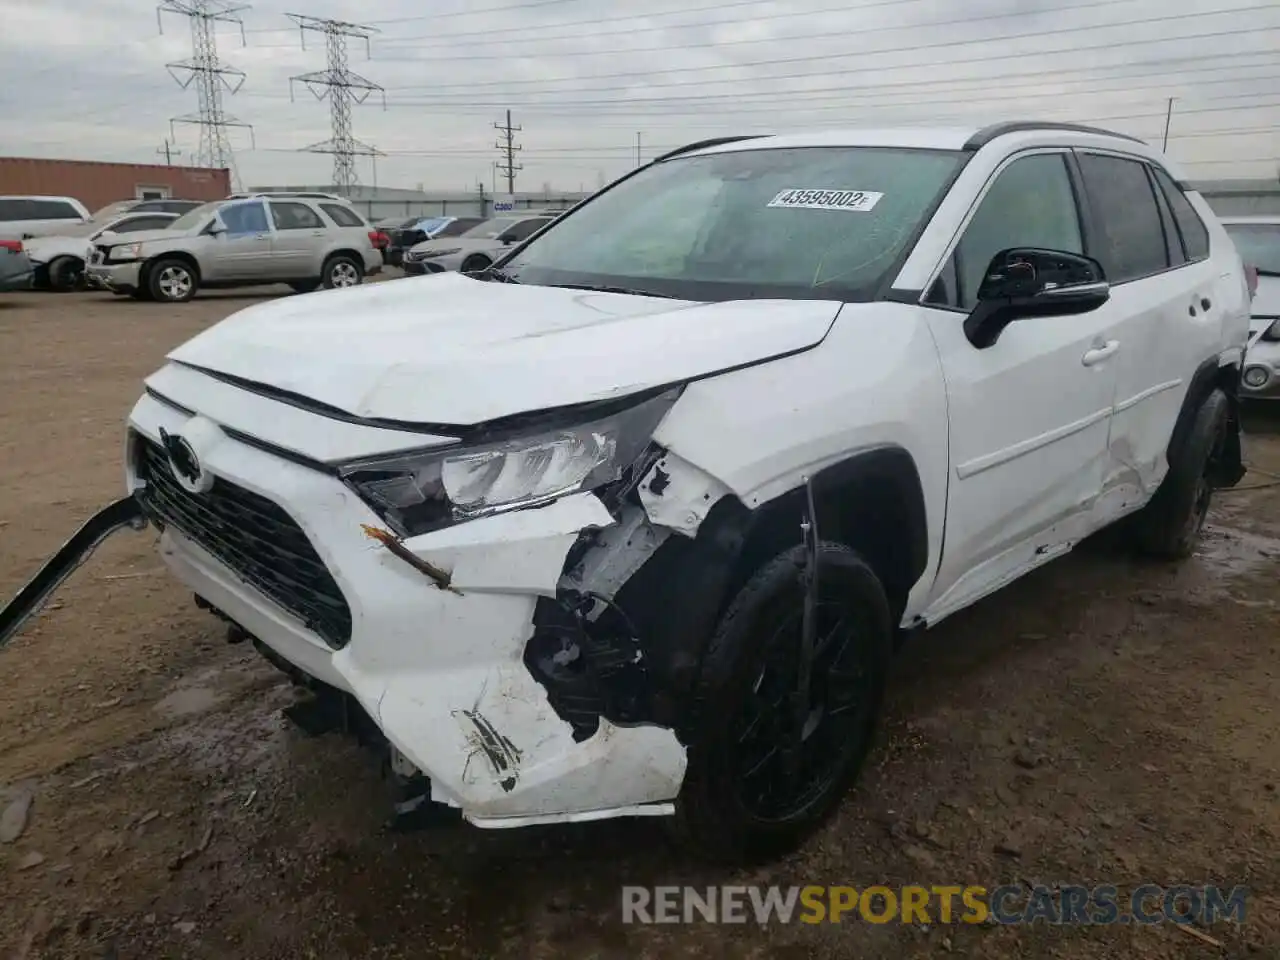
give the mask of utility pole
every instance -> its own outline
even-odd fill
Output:
[[[636,163],[637,167],[642,166],[641,153],[641,132],[637,131],[636,136]]]
[[[166,138],[163,143],[163,147],[157,148],[156,153],[164,156],[166,166],[172,166],[172,156],[176,154],[179,155],[183,152],[179,149],[173,148],[169,139]]]
[[[1168,141],[1175,98],[1168,98],[1167,107],[1166,120],[1162,143],[1162,152],[1167,152]]]
[[[355,156],[369,156],[375,158],[382,154],[376,148],[353,137],[351,110],[352,104],[363,104],[373,92],[381,94],[386,109],[385,88],[348,69],[347,39],[352,37],[365,40],[367,54],[371,56],[370,38],[377,28],[355,23],[290,13],[288,17],[299,25],[304,51],[307,31],[315,31],[325,35],[328,62],[327,69],[290,77],[290,94],[292,99],[295,82],[305,85],[318,100],[329,100],[332,138],[303,148],[303,152],[329,154],[333,155],[333,182],[340,193],[348,196],[358,181],[355,166]]]
[[[169,125],[184,123],[199,125],[199,141],[195,164],[208,168],[227,169],[234,189],[239,187],[239,178],[227,131],[232,127],[247,128],[252,138],[252,126],[225,113],[222,94],[238,92],[246,79],[243,71],[222,65],[217,49],[215,28],[218,23],[231,23],[239,26],[244,44],[244,26],[239,14],[248,9],[248,5],[232,5],[226,0],[166,0],[157,7],[158,28],[163,33],[163,12],[189,18],[192,38],[192,56],[186,60],[166,64],[167,71],[184,90],[195,85],[198,97],[198,111],[194,113],[172,118]]]
[[[522,170],[522,165],[515,164],[515,153],[522,150],[522,146],[514,144],[514,134],[522,130],[521,126],[512,126],[511,110],[507,110],[505,124],[499,123],[494,123],[494,127],[502,134],[502,138],[494,145],[502,154],[505,159],[495,162],[495,170],[507,179],[507,193],[514,194],[515,176],[517,171]]]

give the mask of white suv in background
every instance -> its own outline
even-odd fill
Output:
[[[1223,217],[1223,226],[1234,243],[1251,275],[1253,293],[1251,309],[1250,342],[1242,377],[1244,397],[1260,399],[1280,399],[1280,216]]]
[[[70,227],[89,222],[92,216],[87,208],[78,200],[68,197],[40,196],[0,196],[0,236],[26,238],[59,233]]]
[[[171,352],[128,417],[128,496],[97,515],[0,616],[0,643],[111,528],[152,522],[166,563],[206,606],[314,693],[308,724],[352,725],[384,739],[406,806],[440,803],[484,827],[668,815],[690,846],[720,858],[766,858],[797,845],[839,802],[869,751],[890,662],[903,632],[932,626],[1123,519],[1144,552],[1174,560],[1192,552],[1214,490],[1242,477],[1237,396],[1250,312],[1242,260],[1203,200],[1151,146],[1098,129],[1028,122],[984,129],[861,130],[702,142],[659,158],[591,197],[477,276],[454,273],[251,306]]]

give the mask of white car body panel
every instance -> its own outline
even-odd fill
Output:
[[[695,537],[715,505],[732,496],[753,510],[795,490],[820,471],[865,452],[893,447],[909,453],[919,475],[927,524],[925,569],[906,596],[901,625],[931,625],[1073,547],[1082,537],[1146,503],[1167,469],[1164,451],[1190,382],[1201,364],[1244,350],[1247,317],[1241,266],[1223,247],[1224,235],[1198,196],[1191,200],[1209,225],[1214,258],[1113,287],[1109,302],[1089,313],[1014,323],[988,349],[975,349],[963,333],[963,311],[923,305],[923,297],[993,175],[1022,150],[1117,149],[1116,138],[1070,131],[1011,133],[974,153],[904,260],[893,288],[902,297],[847,304],[818,300],[752,300],[706,303],[475,280],[448,274],[262,303],[244,310],[173,350],[131,413],[130,427],[154,443],[165,433],[185,437],[208,475],[271,500],[300,526],[351,607],[351,641],[338,650],[171,525],[161,537],[161,554],[179,579],[296,668],[356,698],[408,766],[430,777],[432,799],[454,806],[473,823],[495,827],[671,812],[685,775],[686,751],[670,728],[608,723],[580,742],[522,660],[537,604],[565,585],[567,558],[583,530],[604,530],[585,560],[607,599],[667,537]],[[385,521],[331,469],[341,461],[452,443],[444,428],[613,398],[687,382],[652,436],[665,452],[637,488],[640,503],[612,513],[595,493],[576,492],[540,506],[456,523],[401,541],[410,558],[449,574],[444,586],[367,534]],[[959,150],[973,130],[906,130],[797,135],[707,148],[703,151],[862,144]],[[1122,152],[1164,162],[1149,146],[1125,143]]]
[[[711,304],[484,282],[453,273],[328,292],[323,297],[283,299],[249,307],[170,352],[171,360],[232,375],[311,398],[357,416],[420,423],[473,424],[519,412],[616,397],[812,347],[826,335],[840,304],[826,301],[757,301]],[[351,316],[365,313],[367,321],[353,326]]]
[[[1251,367],[1259,367],[1267,372],[1267,381],[1261,387],[1251,386],[1247,381],[1242,384],[1242,395],[1252,399],[1280,399],[1280,339],[1263,339],[1263,334],[1274,326],[1280,335],[1280,276],[1262,274],[1257,277],[1257,286],[1250,306],[1249,343],[1245,365],[1246,374]],[[1280,217],[1255,216],[1251,217],[1222,217],[1222,223],[1227,226],[1235,224],[1260,224],[1274,229],[1276,236],[1280,237]],[[1280,238],[1276,246],[1280,247]]]

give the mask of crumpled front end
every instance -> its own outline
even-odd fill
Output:
[[[685,773],[685,751],[672,727],[575,700],[572,660],[613,637],[590,626],[608,608],[609,598],[662,537],[637,507],[611,512],[595,493],[575,493],[540,507],[481,517],[416,536],[394,537],[380,516],[327,466],[187,408],[194,401],[148,392],[132,411],[128,480],[162,533],[160,549],[168,566],[202,600],[298,674],[352,696],[389,742],[397,771],[428,778],[430,799],[458,808],[474,824],[500,826],[624,815],[671,813]],[[238,394],[242,422],[309,416],[276,401]],[[555,636],[555,650],[535,634],[535,621]],[[580,641],[564,642],[566,625],[577,630]],[[356,430],[330,422],[324,430]]]

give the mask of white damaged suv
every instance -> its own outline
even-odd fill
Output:
[[[155,526],[163,559],[204,605],[315,694],[298,716],[315,728],[343,715],[388,747],[404,810],[455,808],[474,825],[502,827],[636,815],[670,816],[686,839],[709,856],[765,858],[795,846],[836,806],[870,748],[890,658],[905,631],[932,626],[1124,518],[1136,547],[1168,559],[1190,553],[1214,490],[1242,477],[1237,395],[1249,321],[1249,292],[1240,258],[1207,206],[1153,148],[1107,131],[1048,122],[978,129],[864,130],[701,142],[660,158],[606,188],[476,277],[451,273],[253,305],[177,348],[150,378],[128,421],[128,497],[99,513],[0,615],[0,644],[112,528]]]

